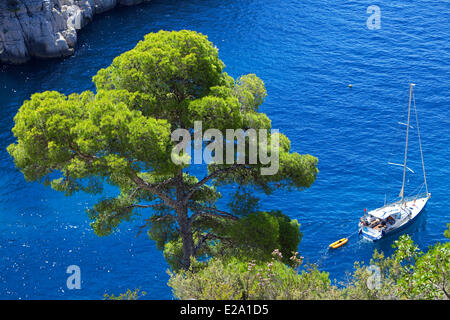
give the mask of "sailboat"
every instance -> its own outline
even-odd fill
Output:
[[[431,196],[428,190],[422,149],[417,111],[415,106],[414,89],[415,84],[410,83],[409,94],[408,119],[406,124],[406,139],[404,153],[404,164],[399,164],[388,162],[389,164],[403,167],[403,180],[399,195],[399,200],[395,202],[386,204],[382,207],[367,212],[360,218],[359,225],[359,232],[364,238],[372,241],[376,241],[391,233],[412,223],[419,215],[422,212]],[[405,197],[405,191],[406,171],[415,172],[407,166],[408,144],[411,114],[411,101],[412,99],[416,118],[417,131],[419,139],[419,146],[421,157],[425,190],[425,193],[421,193],[411,196]]]

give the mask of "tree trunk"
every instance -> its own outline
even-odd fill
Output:
[[[190,266],[190,260],[194,253],[194,243],[191,225],[191,221],[188,216],[188,212],[187,203],[185,203],[185,193],[183,179],[183,174],[181,169],[178,174],[177,181],[176,189],[177,197],[177,204],[176,208],[177,216],[177,221],[179,225],[183,246],[183,259],[181,265],[183,269],[188,270]]]
[[[183,247],[183,252],[182,269],[188,270],[190,266],[190,259],[194,254],[194,245],[193,236],[191,228],[191,223],[188,217],[187,211],[187,207],[183,206],[177,210],[177,219],[180,229],[180,234],[182,239]]]

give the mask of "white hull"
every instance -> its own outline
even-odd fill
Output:
[[[396,218],[386,223],[384,227],[378,226],[370,227],[372,226],[365,226],[361,221],[359,224],[359,233],[365,238],[372,241],[376,241],[397,230],[404,227],[413,221],[423,210],[430,196],[429,193],[427,196],[407,201],[402,204],[399,202],[393,203],[369,212],[368,213],[371,218],[373,219],[368,222],[375,222],[376,218],[371,215],[379,216],[380,215],[388,215],[392,212],[397,212],[397,215],[393,214]]]

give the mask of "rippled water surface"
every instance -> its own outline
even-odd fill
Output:
[[[381,10],[381,30],[369,30],[366,25],[368,1],[194,0],[190,1],[156,0],[149,4],[115,10],[95,17],[94,21],[81,31],[75,55],[65,60],[39,61],[16,67],[0,66],[0,298],[15,299],[101,299],[104,292],[119,293],[129,288],[141,287],[150,299],[171,299],[171,292],[167,285],[167,265],[153,243],[144,236],[135,237],[140,220],[124,224],[111,237],[99,238],[92,233],[85,209],[95,203],[95,197],[79,194],[70,198],[35,183],[26,183],[21,173],[16,170],[5,148],[14,141],[11,132],[14,116],[23,101],[34,92],[52,90],[68,93],[94,89],[91,79],[97,70],[110,64],[114,57],[131,48],[147,33],[161,30],[191,29],[204,33],[219,49],[220,56],[227,66],[226,71],[234,77],[248,73],[255,73],[264,80],[269,95],[261,109],[272,119],[273,127],[278,128],[291,139],[293,151],[318,156],[320,172],[314,186],[303,192],[277,193],[264,201],[266,209],[279,209],[299,220],[304,236],[298,250],[311,262],[316,262],[334,278],[344,280],[356,260],[368,262],[374,248],[390,253],[390,246],[398,234],[375,244],[365,242],[354,235],[346,246],[332,252],[325,250],[329,243],[355,232],[358,219],[365,207],[370,209],[383,205],[386,189],[391,196],[399,191],[397,169],[387,169],[387,160],[402,161],[401,154],[395,152],[403,137],[397,124],[406,114],[409,80],[417,84],[415,92],[431,199],[419,220],[406,230],[422,249],[444,238],[445,223],[450,221],[448,188],[450,184],[450,128],[450,42],[450,3],[446,1],[376,1]],[[66,290],[66,267],[73,264],[80,265],[82,274],[82,290]],[[412,185],[421,181],[419,155],[412,153],[411,160],[417,174],[409,178]]]

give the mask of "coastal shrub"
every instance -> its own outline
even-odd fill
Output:
[[[169,285],[172,289],[175,297],[181,299],[339,299],[353,300],[444,299],[450,299],[449,293],[450,287],[450,242],[438,243],[430,247],[427,252],[421,252],[408,235],[403,235],[392,244],[395,250],[391,257],[385,257],[383,253],[375,250],[368,267],[362,262],[355,262],[354,271],[345,283],[341,281],[340,285],[332,284],[328,274],[319,270],[315,265],[305,267],[302,271],[298,273],[298,266],[302,263],[296,252],[293,258],[295,267],[291,267],[282,262],[280,250],[274,250],[274,258],[270,261],[262,261],[250,260],[244,256],[225,258],[213,258],[208,262],[204,262],[202,267],[195,270],[183,271],[176,273],[170,273]],[[377,270],[376,275],[371,271]]]
[[[140,288],[136,288],[135,290],[127,289],[127,291],[116,296],[117,295],[112,294],[110,295],[105,293],[104,296],[104,300],[137,300],[142,297],[146,295],[146,291],[141,291]]]
[[[259,262],[254,260],[250,261],[241,257],[233,257],[225,259],[213,258],[202,268],[196,271],[188,270],[183,270],[177,273],[170,273],[169,285],[173,290],[174,296],[179,299],[220,299],[246,300],[263,299],[267,300],[284,299],[330,299],[337,298],[338,291],[336,287],[332,286],[327,273],[319,271],[314,265],[298,275],[297,270],[280,261],[279,251],[275,250],[275,256],[271,261]]]
[[[363,263],[356,263],[352,279],[343,290],[344,297],[350,299],[449,299],[450,281],[450,242],[438,243],[428,249],[426,253],[420,251],[409,235],[402,235],[393,245],[396,249],[394,253],[391,257],[384,257],[383,253],[375,251],[372,259],[369,265],[378,267],[380,271],[380,278],[379,285],[369,288],[368,283],[373,275]]]
[[[447,226],[447,231],[446,229],[444,233],[445,237],[450,238],[450,223],[448,223]]]

